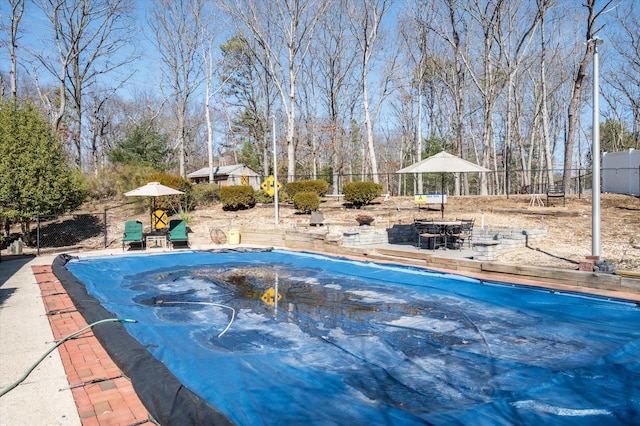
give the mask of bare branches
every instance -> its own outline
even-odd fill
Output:
[[[80,167],[82,162],[82,139],[83,91],[98,80],[101,76],[131,63],[134,57],[125,55],[116,59],[116,54],[128,44],[132,31],[128,16],[132,9],[128,0],[41,0],[38,5],[49,21],[53,30],[53,38],[57,52],[57,59],[50,58],[47,49],[39,51],[35,55],[41,65],[56,79],[58,86],[58,108],[54,115],[52,126],[57,133],[61,130],[63,120],[67,112],[67,100],[71,101],[74,124],[71,129],[76,164]]]
[[[155,0],[150,23],[154,32],[154,42],[162,59],[164,76],[168,79],[163,87],[170,89],[169,96],[172,100],[172,108],[177,120],[176,138],[179,157],[180,176],[186,177],[186,152],[187,134],[186,130],[187,112],[192,96],[202,82],[203,58],[200,53],[202,42],[203,33],[201,29],[206,23],[207,4],[206,0],[196,0],[188,2],[176,2],[172,0]]]
[[[312,0],[301,0],[297,1],[275,0],[264,2],[260,0],[231,0],[223,2],[225,10],[243,25],[239,30],[246,29],[265,51],[267,67],[273,82],[280,94],[282,107],[287,116],[287,130],[286,134],[288,167],[288,180],[295,180],[296,156],[296,81],[310,48],[317,23],[326,10],[332,5],[332,1]]]

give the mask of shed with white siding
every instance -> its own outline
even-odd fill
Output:
[[[626,151],[607,153],[603,153],[602,160],[602,191],[606,192],[635,195],[640,195],[640,151],[631,149]]]
[[[260,190],[261,176],[251,168],[243,164],[225,166],[217,166],[213,168],[213,182],[222,186],[239,185],[250,185],[256,190]],[[206,167],[187,174],[187,178],[194,184],[203,183],[208,183],[210,175],[210,168]]]

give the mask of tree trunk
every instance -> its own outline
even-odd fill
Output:
[[[11,97],[15,99],[17,98],[17,59],[16,50],[19,26],[24,10],[25,4],[25,0],[9,0],[12,9],[11,16],[11,33],[9,43],[9,49],[11,65],[10,70]]]
[[[545,28],[545,10],[541,10],[541,31],[540,76],[541,85],[540,102],[541,107],[540,110],[542,122],[542,129],[543,149],[547,173],[547,179],[548,185],[553,185],[553,157],[551,149],[549,126],[549,116],[547,104],[547,88],[546,65],[546,51]]]
[[[379,184],[379,180],[377,164],[375,152],[373,130],[373,126],[371,118],[369,101],[366,65],[363,69],[362,79],[363,77],[363,104],[365,115],[365,120],[367,140],[367,144],[372,176],[374,182]]]
[[[596,0],[588,0],[584,5],[588,10],[587,25],[585,39],[586,43],[584,55],[579,64],[572,88],[572,94],[567,113],[568,118],[567,123],[567,131],[565,139],[565,148],[563,168],[563,185],[568,193],[571,188],[571,175],[573,160],[573,153],[577,130],[578,117],[580,113],[580,109],[582,90],[584,81],[587,75],[587,67],[593,55],[593,43],[589,42],[595,36],[597,31],[594,32],[594,25],[597,18],[610,4],[612,0],[606,2],[601,8],[599,12],[595,12],[595,6]]]

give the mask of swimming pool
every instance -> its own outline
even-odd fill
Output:
[[[116,256],[70,260],[65,267],[85,285],[87,292],[112,314],[140,321],[122,326],[141,346],[170,370],[182,384],[230,420],[238,424],[399,424],[631,424],[640,422],[640,309],[633,303],[541,289],[486,282],[413,268],[347,260],[311,254],[272,251],[264,252],[186,252],[140,256]]]

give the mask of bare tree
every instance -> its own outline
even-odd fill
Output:
[[[576,136],[578,117],[580,110],[581,99],[584,80],[587,76],[587,67],[593,55],[594,45],[591,41],[603,27],[596,27],[596,21],[609,7],[614,0],[606,0],[598,10],[596,7],[596,0],[586,0],[586,3],[582,5],[587,8],[588,13],[587,17],[585,37],[585,50],[574,77],[571,93],[572,93],[567,112],[567,130],[565,139],[563,171],[563,185],[566,191],[570,190],[571,184],[573,157]]]
[[[505,11],[506,29],[498,33],[498,40],[501,48],[504,52],[505,70],[507,77],[506,115],[503,148],[503,161],[505,169],[504,190],[508,197],[510,192],[511,178],[512,141],[514,140],[514,114],[514,110],[517,106],[516,80],[520,77],[521,71],[525,57],[529,52],[529,46],[533,40],[533,36],[541,18],[540,9],[526,9],[528,2],[511,1]]]
[[[540,47],[540,97],[539,99],[543,146],[543,150],[547,173],[547,181],[550,185],[553,181],[553,157],[551,147],[549,124],[548,96],[548,88],[546,68],[546,62],[547,46],[545,20],[548,7],[551,2],[550,0],[537,0],[540,17]]]
[[[53,114],[53,130],[62,134],[62,122],[67,112],[67,97],[72,102],[73,126],[68,130],[72,133],[75,161],[80,168],[82,162],[82,136],[83,92],[89,85],[93,84],[102,76],[128,64],[134,59],[131,55],[115,56],[128,43],[133,30],[128,16],[133,6],[127,0],[40,0],[39,5],[53,27],[53,35],[58,54],[57,63],[48,57],[48,49],[35,54],[45,69],[56,79],[58,86],[57,112]]]
[[[425,21],[426,25],[440,37],[450,49],[449,53],[445,55],[445,60],[436,63],[441,80],[448,89],[454,112],[451,118],[451,129],[454,136],[454,144],[457,154],[461,157],[465,157],[465,146],[466,142],[465,119],[468,88],[468,76],[465,58],[470,44],[467,39],[469,35],[465,28],[468,28],[467,17],[457,0],[443,0],[443,10],[437,19]],[[460,178],[456,173],[454,194],[462,194]],[[469,193],[466,182],[464,193]],[[466,179],[467,175],[463,174],[462,179]],[[443,26],[437,26],[441,22]],[[443,49],[445,52],[449,49]]]
[[[299,0],[295,1],[277,0],[266,2],[259,0],[228,0],[223,3],[226,11],[244,25],[259,44],[267,53],[267,62],[270,74],[281,98],[282,105],[287,117],[286,137],[288,165],[288,178],[291,182],[295,177],[296,155],[296,81],[311,45],[317,22],[326,10],[332,5],[332,1],[312,0]]]
[[[232,37],[220,46],[223,54],[223,66],[222,77],[226,82],[224,92],[226,96],[225,112],[227,119],[230,134],[236,134],[243,138],[243,143],[249,143],[255,145],[255,151],[259,158],[259,171],[268,176],[271,165],[268,139],[271,120],[276,118],[272,115],[277,95],[269,70],[266,51],[259,46],[253,38],[238,34]],[[237,110],[233,119],[226,105]]]
[[[112,99],[116,97],[116,91],[122,87],[122,85],[108,89],[101,87],[93,87],[93,91],[83,95],[83,99],[88,97],[88,103],[83,100],[83,104],[89,104],[89,138],[88,136],[89,154],[94,177],[98,177],[101,168],[105,165],[108,149],[107,141],[109,136],[113,136],[109,132],[111,125],[113,112]]]
[[[497,153],[495,142],[494,109],[498,98],[506,82],[504,75],[500,70],[504,52],[500,51],[498,40],[499,34],[502,30],[501,24],[504,17],[505,0],[495,0],[480,4],[477,0],[473,0],[469,10],[470,18],[478,24],[480,42],[482,43],[480,72],[474,69],[470,61],[465,58],[465,62],[471,78],[478,90],[482,99],[483,128],[482,133],[482,165],[494,170],[495,189],[499,179],[497,163]],[[487,174],[482,173],[480,177],[480,194],[486,196],[489,192]]]
[[[187,2],[168,0],[154,0],[154,6],[149,20],[154,32],[154,42],[162,60],[163,68],[163,89],[168,90],[168,98],[172,100],[172,110],[176,119],[176,132],[180,176],[186,177],[186,154],[188,109],[194,93],[202,82],[202,56],[200,52],[203,22],[202,21],[204,10],[208,2],[204,0],[195,0]]]
[[[415,135],[414,140],[415,160],[418,161],[422,159],[423,145],[423,123],[424,119],[423,112],[425,93],[427,82],[430,78],[428,74],[431,57],[431,50],[428,44],[430,31],[428,23],[434,18],[431,7],[428,7],[434,5],[420,0],[414,0],[411,4],[411,9],[406,23],[400,27],[400,32],[409,54],[409,58],[414,69],[411,70],[412,80],[409,87],[413,86],[417,92],[415,101],[417,105]],[[417,188],[418,193],[423,193],[423,179],[419,178]]]
[[[376,54],[381,51],[380,42],[380,31],[383,18],[393,4],[393,0],[350,0],[348,14],[351,24],[352,32],[360,48],[361,60],[360,64],[363,104],[365,119],[366,135],[369,159],[374,182],[379,183],[378,169],[374,139],[373,122],[370,99],[369,74]]]
[[[205,88],[205,116],[207,136],[206,138],[209,173],[209,183],[214,183],[213,156],[213,123],[211,115],[211,101],[222,89],[224,85],[231,77],[231,75],[226,76],[217,87],[214,87],[215,83],[215,79],[218,75],[222,65],[222,61],[216,60],[215,47],[215,43],[217,32],[216,24],[219,24],[217,17],[213,11],[209,14],[209,18],[203,20],[202,34],[201,39],[202,44],[201,49],[202,60],[204,68]]]
[[[25,0],[8,0],[11,7],[10,26],[8,30],[9,36],[9,49],[11,66],[10,71],[10,79],[11,95],[14,99],[17,97],[17,55],[16,53],[17,43],[19,36],[19,30],[20,22],[22,18],[25,6]]]
[[[308,161],[304,161],[305,153],[301,156],[299,151],[298,154],[299,163],[301,163],[309,169],[307,174],[313,179],[317,179],[319,166],[322,162],[320,145],[323,127],[319,115],[319,80],[317,70],[318,67],[316,55],[308,55],[299,78],[299,95],[297,98],[298,107],[301,112],[300,117],[304,125],[305,132],[301,136],[308,143],[302,144],[302,148],[308,147]]]
[[[345,171],[346,164],[350,159],[346,145],[346,137],[348,125],[348,117],[360,93],[360,85],[356,84],[354,75],[356,58],[356,48],[352,38],[348,37],[348,24],[342,3],[335,8],[330,10],[323,16],[314,47],[316,64],[318,71],[319,88],[327,119],[327,126],[330,133],[331,161],[333,172],[333,193],[338,194],[340,190],[339,185],[339,174]]]
[[[611,98],[624,99],[625,108],[632,116],[627,118],[631,121],[631,125],[635,149],[640,149],[640,25],[639,8],[637,2],[629,2],[625,8],[617,11],[616,18],[621,30],[615,34],[612,44],[622,60],[622,66],[617,67],[616,71],[605,76],[605,78],[614,89],[616,94],[612,94]]]

